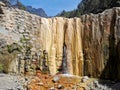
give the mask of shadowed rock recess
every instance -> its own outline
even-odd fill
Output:
[[[120,80],[120,39],[120,8],[115,8],[104,11],[103,13],[95,14],[84,15],[79,18],[64,18],[60,17],[48,18],[42,18],[38,16],[28,13],[28,12],[17,9],[1,6],[3,13],[0,13],[0,50],[0,61],[1,63],[0,66],[1,71],[20,73],[24,73],[25,71],[30,72],[34,71],[35,66],[39,66],[40,68],[41,69],[48,70],[50,74],[63,73],[72,74],[81,76],[86,75],[92,77],[97,77],[106,79],[119,80]],[[8,65],[6,68],[1,66]],[[1,61],[5,61],[3,64]],[[42,67],[44,65],[45,69]],[[2,51],[4,50],[5,52]],[[46,60],[45,62],[43,61]]]

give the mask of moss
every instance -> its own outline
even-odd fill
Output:
[[[0,48],[0,72],[8,73],[10,69],[11,62],[15,60],[17,58],[17,54],[20,53],[21,53],[22,47],[16,43],[12,43],[14,44],[8,45],[5,47],[4,48]]]
[[[15,51],[21,52],[22,48],[23,47],[17,44],[18,43],[14,43],[11,45],[7,45],[7,49],[9,53],[11,53]]]
[[[27,42],[31,39],[24,38],[24,37],[20,39],[20,42],[23,43]]]
[[[16,60],[18,53],[20,54],[21,53],[22,54],[23,53],[22,50],[24,49],[27,51],[24,51],[28,53],[30,50],[32,46],[29,42],[29,39],[27,39],[23,37],[23,38],[20,39],[20,43],[22,43],[22,45],[17,44],[19,43],[14,43],[10,45],[8,45],[2,48],[0,48],[0,72],[9,73],[10,70],[11,72],[14,67],[13,66],[11,67],[12,62],[14,66],[14,63],[15,65],[14,60]],[[25,43],[27,46],[24,46]]]
[[[5,72],[3,73],[8,73],[9,71],[9,67],[12,61],[15,60],[16,56],[16,53],[14,53],[10,54],[6,52],[7,53],[1,54],[0,55],[0,69],[1,67],[0,71]]]
[[[0,63],[0,72],[3,72],[3,64]]]

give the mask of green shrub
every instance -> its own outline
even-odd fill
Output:
[[[15,51],[21,52],[22,47],[16,43],[11,44],[13,45],[7,45],[7,49],[9,53],[11,53]]]

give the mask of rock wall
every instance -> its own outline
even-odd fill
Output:
[[[107,10],[102,13],[101,13],[94,15],[95,14],[83,15],[82,17],[78,18],[65,18],[61,17],[47,18],[42,18],[24,11],[16,9],[4,7],[2,7],[3,13],[5,14],[0,14],[0,27],[4,28],[6,32],[7,31],[17,35],[19,37],[18,41],[16,42],[20,45],[23,45],[22,44],[19,40],[21,40],[25,34],[29,39],[29,43],[31,44],[31,56],[40,51],[46,50],[48,57],[47,55],[48,61],[48,66],[51,74],[57,74],[59,69],[61,72],[73,74],[82,76],[83,75],[87,75],[93,77],[97,77],[113,79],[120,79],[120,70],[119,72],[120,64],[120,56],[119,58],[120,42],[119,40],[120,36],[119,37],[120,33],[119,27],[120,23],[120,8],[115,8]],[[12,36],[15,38],[17,37]],[[13,39],[10,40],[13,41]]]

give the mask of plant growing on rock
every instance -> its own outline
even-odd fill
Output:
[[[23,52],[20,53],[23,58],[24,62],[25,62],[24,67],[24,72],[25,74],[28,70],[28,65],[31,59],[31,52],[32,44],[30,42],[29,32],[24,31],[23,34],[22,39],[21,37],[20,42],[22,45],[22,50],[21,51]]]

